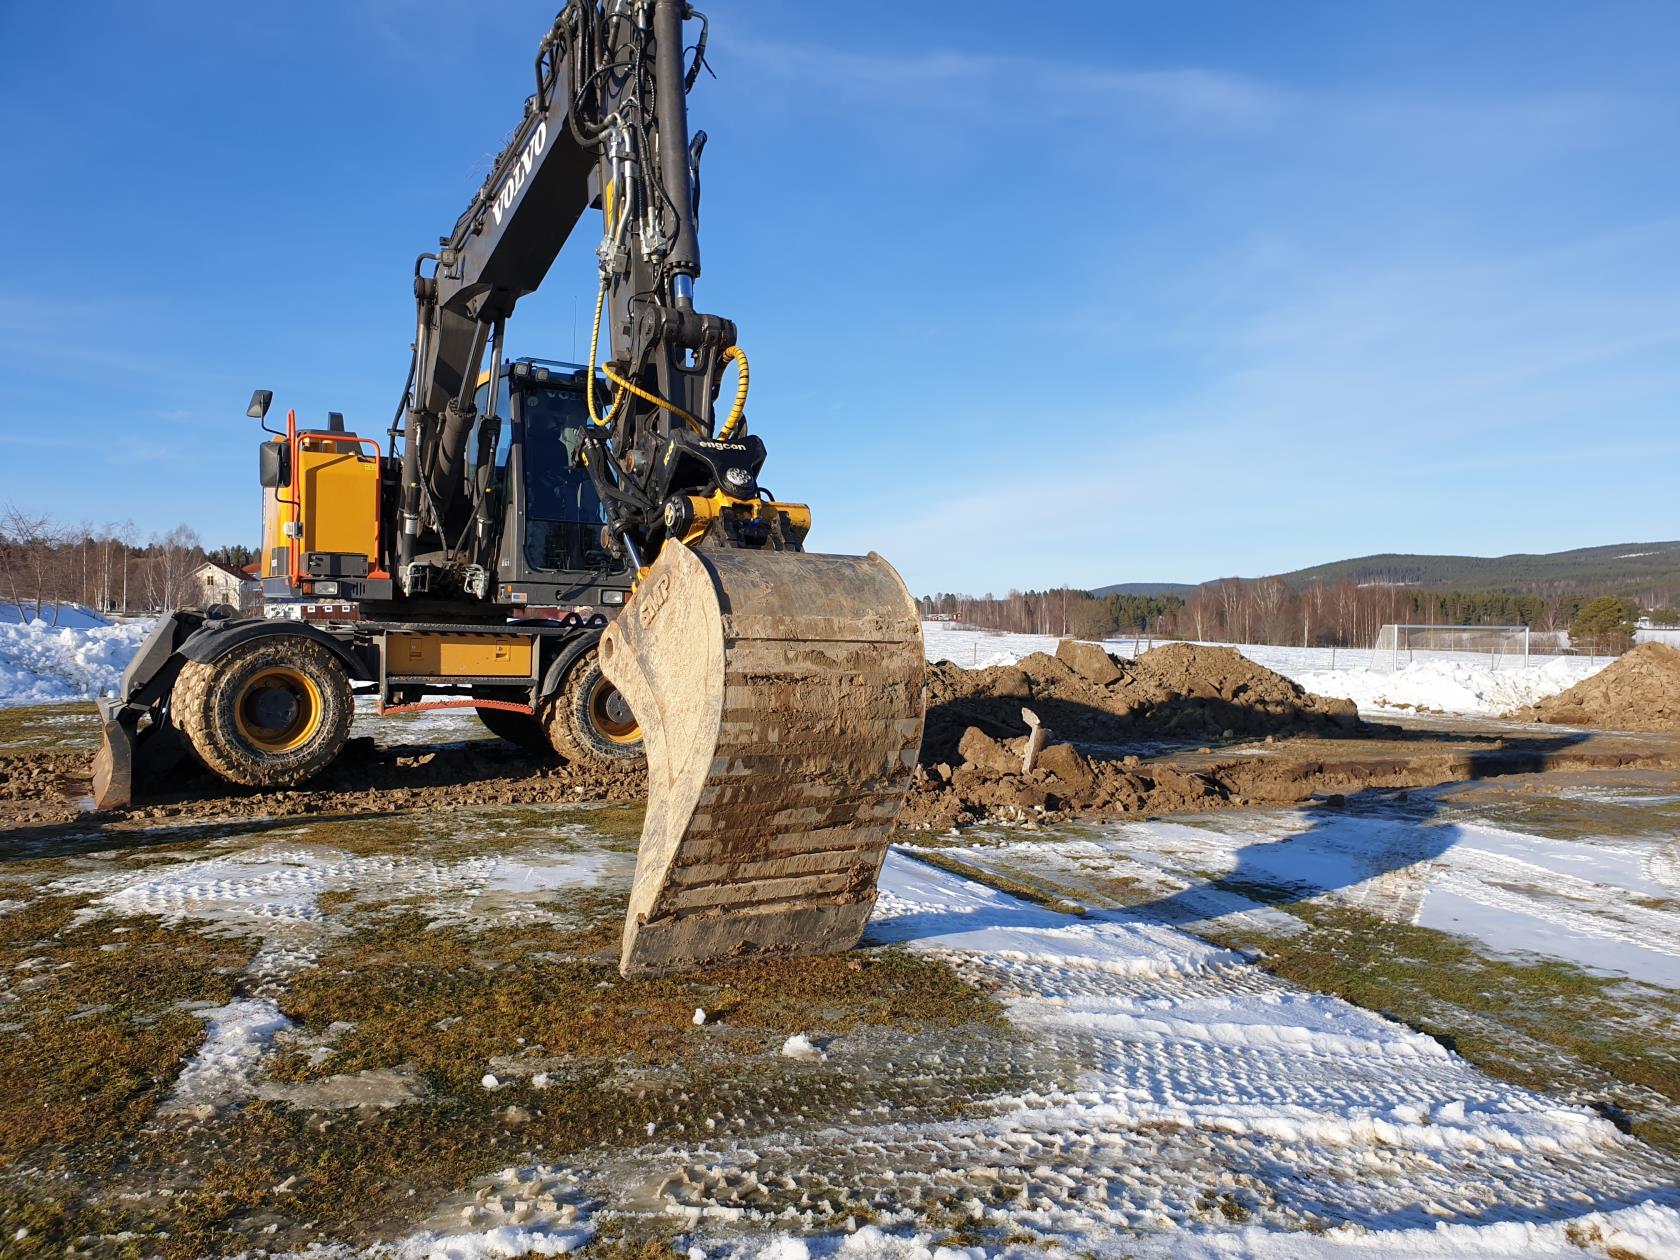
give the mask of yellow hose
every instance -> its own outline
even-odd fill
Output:
[[[593,316],[588,373],[586,377],[586,404],[589,417],[595,425],[604,427],[615,420],[626,398],[632,394],[683,419],[695,432],[704,435],[705,427],[699,419],[676,405],[618,375],[610,365],[601,362],[600,369],[619,389],[606,416],[597,414],[594,390],[600,327],[608,281],[603,272]],[[747,357],[739,346],[730,346],[723,353],[721,363],[737,362],[738,376],[736,396],[719,437],[727,441],[741,422],[749,387],[749,367]]]
[[[749,368],[747,356],[739,346],[733,345],[725,349],[720,363],[726,364],[732,360],[736,362],[738,371],[737,391],[733,404],[723,427],[718,436],[723,440],[728,440],[742,419],[749,388]]]
[[[701,421],[677,405],[648,391],[618,375],[610,365],[603,363],[600,370],[622,390],[634,395],[681,418],[693,428],[695,432],[704,435],[705,430]]]
[[[607,287],[607,278],[603,271],[596,302],[592,327],[589,365],[586,381],[586,404],[589,417],[596,426],[605,427],[616,418],[626,395],[621,391],[614,400],[607,416],[603,417],[596,413],[594,386],[599,333]]]

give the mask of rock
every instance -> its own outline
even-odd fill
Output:
[[[1093,684],[1105,687],[1121,679],[1122,674],[1112,658],[1100,645],[1069,638],[1064,638],[1058,642],[1055,656]]]
[[[1020,767],[1020,754],[1010,749],[978,728],[972,726],[966,729],[958,744],[958,752],[966,764],[974,768],[1004,774],[1017,772]]]
[[[1065,785],[1082,790],[1088,790],[1094,783],[1094,775],[1088,762],[1071,743],[1058,743],[1047,746],[1038,754],[1037,769],[1048,772]]]
[[[1324,712],[1343,730],[1356,730],[1359,725],[1359,717],[1356,704],[1350,699],[1342,698],[1324,698],[1322,702]]]

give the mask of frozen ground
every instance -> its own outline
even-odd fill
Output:
[[[1224,644],[1319,695],[1351,699],[1364,711],[1425,709],[1443,713],[1498,716],[1562,691],[1603,668],[1607,659],[1547,656],[1491,658],[1485,654],[1417,651],[1409,662],[1395,669],[1388,654],[1361,649],[1302,648],[1266,645]],[[973,630],[932,622],[923,624],[928,658],[973,667],[1012,663],[1033,652],[1055,652],[1056,637]],[[1167,641],[1126,637],[1106,641],[1103,646],[1113,655],[1129,657]]]
[[[1003,1004],[1016,1040],[991,1032],[914,1050],[862,1033],[824,1036],[822,1013],[769,1034],[765,1072],[805,1073],[812,1105],[839,1075],[852,1088],[950,1078],[1009,1080],[937,1115],[865,1104],[815,1125],[800,1104],[720,1112],[703,1132],[658,1132],[559,1163],[524,1157],[437,1203],[415,1203],[412,1224],[367,1256],[482,1258],[563,1252],[587,1242],[600,1221],[628,1217],[667,1222],[679,1254],[759,1260],[978,1260],[979,1256],[1374,1257],[1680,1256],[1680,1166],[1593,1113],[1484,1076],[1432,1038],[1349,1004],[1297,988],[1181,928],[1219,916],[1278,912],[1227,893],[1184,898],[1182,890],[1234,869],[1300,890],[1426,906],[1438,883],[1460,896],[1481,880],[1535,886],[1517,899],[1536,922],[1568,902],[1571,933],[1604,919],[1603,939],[1645,951],[1612,959],[1645,968],[1674,945],[1675,930],[1659,916],[1621,918],[1616,892],[1671,890],[1669,870],[1642,841],[1546,839],[1492,826],[1447,828],[1402,812],[1320,828],[1298,813],[999,838],[955,851],[966,862],[1067,879],[1070,892],[1123,871],[1155,880],[1157,904],[1069,917],[892,852],[866,946],[902,945],[944,959]],[[276,1040],[291,1034],[286,994],[359,905],[416,904],[431,921],[498,933],[566,914],[570,900],[598,889],[622,896],[632,858],[574,821],[543,830],[527,818],[483,810],[421,819],[401,852],[335,848],[327,822],[205,829],[198,847],[151,860],[144,849],[74,857],[39,892],[89,898],[82,921],[120,925],[148,918],[261,941],[232,1003],[202,1010],[204,1041],[180,1066],[165,1109],[206,1116],[250,1098],[295,1099],[263,1072]],[[690,1026],[688,1034],[735,1046],[727,1020]],[[1423,898],[1377,891],[1395,876],[1425,885]],[[407,1104],[400,1079],[361,1082],[397,1091],[376,1106]],[[535,1082],[507,1096],[536,1107]],[[1529,948],[1496,932],[1496,948]],[[337,1124],[372,1123],[352,1109]],[[786,1054],[802,1035],[811,1054]]]
[[[1537,834],[1503,823],[1498,812],[1451,800],[1452,789],[1387,794],[1339,808],[1282,809],[1104,825],[1051,841],[999,839],[963,852],[964,862],[1007,874],[1056,872],[1056,884],[1075,897],[1118,877],[1147,889],[1150,916],[1195,929],[1238,918],[1252,926],[1288,932],[1293,922],[1275,907],[1281,902],[1315,900],[1356,908],[1382,919],[1471,937],[1496,957],[1557,959],[1606,976],[1620,976],[1680,991],[1680,796],[1608,790],[1593,793],[1590,820],[1558,835]]]
[[[1045,1060],[1063,1065],[1063,1078],[1040,1089],[992,1098],[979,1116],[931,1125],[894,1122],[807,1134],[788,1132],[638,1152],[637,1170],[663,1175],[667,1207],[696,1228],[703,1251],[761,1256],[930,1254],[943,1230],[928,1230],[927,1217],[942,1211],[971,1231],[993,1228],[1025,1245],[1110,1256],[1518,1256],[1579,1254],[1575,1239],[1596,1235],[1639,1255],[1673,1255],[1680,1245],[1675,1169],[1596,1116],[1484,1078],[1433,1040],[1345,1003],[1292,989],[1244,959],[1160,923],[1122,913],[1072,919],[892,854],[869,939],[937,952],[998,995]],[[842,1242],[742,1236],[711,1224],[807,1222],[780,1185],[822,1186],[825,1216],[865,1213],[880,1226]]]

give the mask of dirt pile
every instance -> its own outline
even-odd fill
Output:
[[[981,817],[1050,811],[1123,812],[1185,808],[1230,794],[1215,778],[1163,765],[1144,766],[1138,754],[1167,743],[1282,735],[1342,736],[1361,727],[1353,703],[1315,696],[1230,649],[1172,643],[1130,660],[1111,657],[1097,645],[1065,640],[1053,656],[1038,652],[1013,665],[967,670],[945,661],[929,667],[927,720],[916,787],[901,819],[909,827],[947,827]],[[1029,728],[1022,711],[1029,708],[1050,732],[1048,742],[1031,772],[1022,769]]]
[[[1561,693],[1512,715],[1519,720],[1620,730],[1680,732],[1680,649],[1650,642],[1632,649],[1600,672]]]
[[[1022,708],[1031,708],[1056,737],[1084,744],[1133,744],[1145,739],[1198,739],[1307,732],[1330,733],[1358,729],[1358,713],[1352,702],[1313,696],[1288,679],[1250,661],[1235,650],[1174,643],[1149,651],[1132,660],[1111,657],[1099,645],[1063,640],[1054,656],[1035,652],[1014,665],[971,670],[943,661],[929,667],[928,710],[921,760],[924,765],[957,764],[958,745],[970,726],[998,740],[1027,734]]]

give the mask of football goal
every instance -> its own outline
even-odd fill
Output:
[[[1527,659],[1530,650],[1531,634],[1528,626],[1491,626],[1386,624],[1381,627],[1374,646],[1373,663],[1382,666],[1397,667],[1416,659],[1419,654],[1448,654],[1473,655],[1491,659],[1496,666],[1505,658]]]

